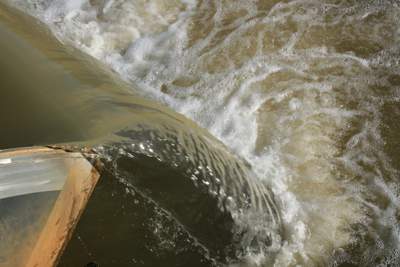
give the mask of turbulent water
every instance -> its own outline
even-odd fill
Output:
[[[400,112],[400,3],[394,0],[344,0],[304,1],[242,0],[229,1],[185,0],[73,0],[13,0],[14,4],[44,21],[61,41],[72,45],[102,61],[126,80],[142,88],[141,94],[166,104],[202,125],[250,164],[260,180],[271,187],[276,196],[284,227],[283,243],[273,263],[266,261],[261,253],[248,255],[248,265],[301,266],[339,265],[344,262],[359,266],[400,266],[399,213],[400,130],[398,123]]]

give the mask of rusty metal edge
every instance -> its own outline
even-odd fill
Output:
[[[96,160],[89,160],[83,153],[76,151],[68,151],[66,148],[65,153],[74,153],[74,157],[71,157],[70,167],[70,171],[65,184],[58,197],[33,249],[27,261],[24,266],[29,267],[52,267],[56,266],[67,244],[70,239],[78,221],[79,220],[100,176],[99,172],[93,164]],[[34,147],[10,149],[0,151],[10,157],[30,153],[55,152],[63,148],[41,147]],[[83,177],[82,172],[88,174]],[[81,155],[77,159],[76,155]]]

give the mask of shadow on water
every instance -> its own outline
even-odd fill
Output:
[[[208,256],[205,248],[196,242],[186,229],[172,218],[169,213],[162,209],[153,201],[134,188],[129,188],[124,184],[115,179],[112,175],[106,174],[100,181],[79,223],[74,236],[68,246],[65,253],[61,259],[59,266],[82,266],[86,263],[93,261],[98,263],[102,266],[165,266],[166,263],[170,266],[214,266],[215,264]],[[143,160],[143,164],[148,165],[151,161]],[[144,170],[141,174],[146,175],[149,170]],[[171,175],[166,172],[166,176]]]

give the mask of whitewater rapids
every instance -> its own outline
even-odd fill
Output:
[[[339,265],[345,262],[360,266],[399,265],[399,162],[400,70],[400,7],[397,1],[369,1],[344,0],[250,1],[94,0],[55,1],[43,0],[14,0],[13,4],[42,20],[62,42],[72,45],[100,60],[127,81],[137,85],[141,95],[160,101],[199,123],[239,155],[249,162],[259,179],[271,187],[276,195],[284,226],[284,242],[274,263],[267,262],[262,255],[248,255],[248,265],[299,266],[314,266]]]

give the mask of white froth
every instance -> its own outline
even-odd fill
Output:
[[[392,227],[399,207],[399,189],[394,178],[397,172],[391,166],[384,152],[380,130],[381,108],[385,98],[378,94],[371,85],[383,83],[375,69],[386,67],[397,68],[399,64],[392,55],[398,51],[396,44],[400,39],[398,16],[400,12],[398,5],[368,1],[364,3],[331,3],[332,1],[219,1],[215,2],[187,0],[178,1],[160,0],[147,1],[141,0],[94,0],[57,1],[32,0],[27,3],[21,0],[16,2],[46,22],[61,40],[70,43],[106,63],[126,80],[141,84],[144,95],[157,99],[193,119],[209,130],[235,152],[250,162],[258,176],[271,186],[279,202],[286,232],[285,241],[275,262],[275,266],[312,266],[324,264],[335,251],[351,243],[351,227],[360,223],[368,227],[371,220],[392,230],[393,243],[398,247],[398,227]],[[388,208],[379,207],[371,198],[377,191],[389,199]],[[256,265],[263,264],[262,255],[251,255],[249,261]],[[399,89],[390,88],[392,101],[399,101]]]

